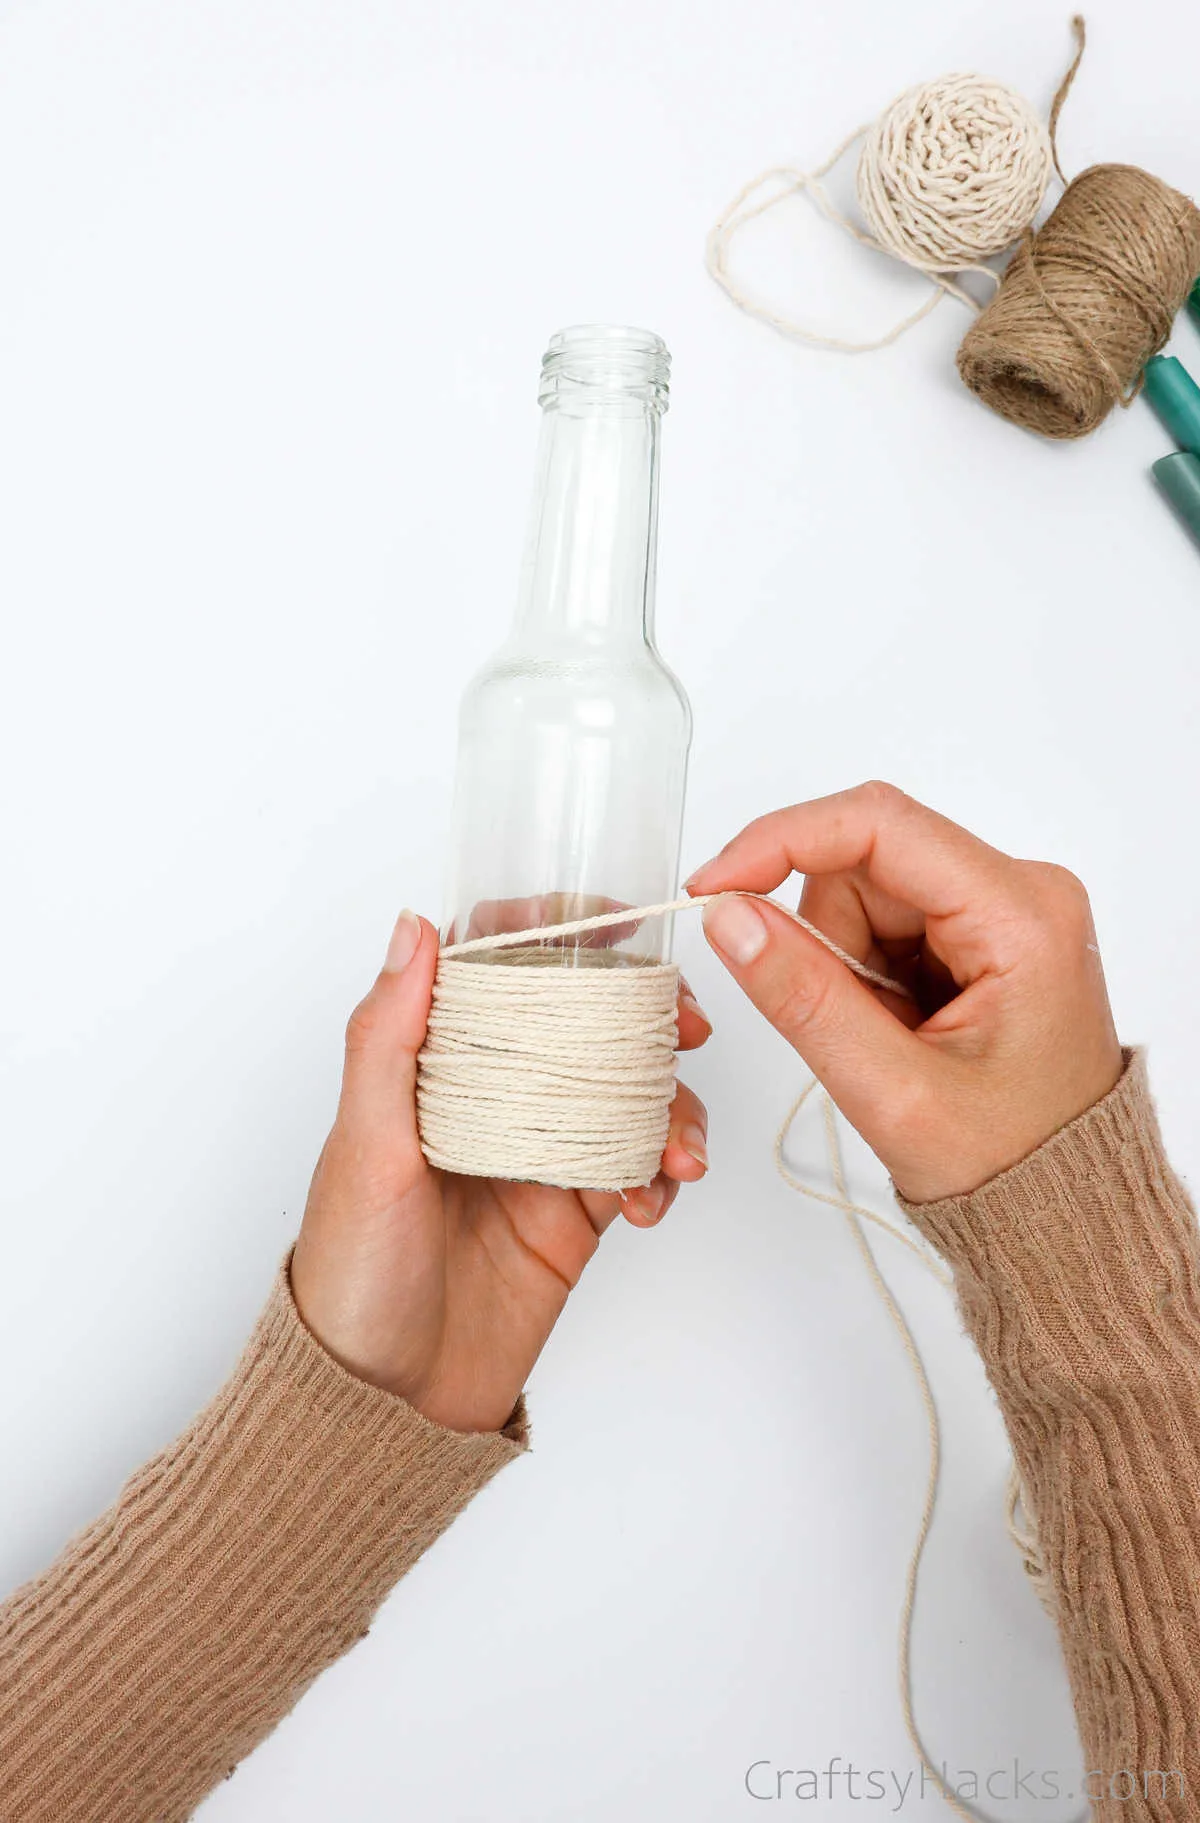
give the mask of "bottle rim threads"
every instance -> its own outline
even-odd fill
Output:
[[[660,412],[668,409],[671,357],[664,340],[654,333],[634,327],[614,325],[579,325],[566,328],[553,335],[542,361],[538,399],[542,407],[570,397],[633,399],[655,406]]]

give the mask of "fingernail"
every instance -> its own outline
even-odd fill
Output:
[[[744,966],[754,961],[765,947],[768,934],[765,922],[748,900],[736,894],[724,894],[703,909],[702,918],[706,934],[718,949],[737,965]]]
[[[708,1158],[705,1132],[697,1125],[689,1123],[682,1128],[679,1137],[679,1145],[706,1171],[708,1167]]]
[[[694,870],[683,884],[683,891],[689,891],[694,884],[712,865],[713,861],[709,860]]]
[[[419,918],[411,910],[405,909],[399,915],[389,942],[384,964],[384,972],[398,973],[403,971],[411,961],[419,945],[421,937],[421,924]]]
[[[657,1222],[662,1212],[665,1192],[662,1186],[654,1184],[634,1189],[625,1193],[626,1201],[634,1207],[637,1212],[650,1222]]]
[[[685,992],[681,995],[680,1004],[681,1010],[685,1010],[701,1021],[710,1033],[713,1029],[712,1021],[691,992]]]

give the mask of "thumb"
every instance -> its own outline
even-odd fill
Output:
[[[908,1030],[842,962],[778,908],[754,898],[728,892],[705,907],[701,916],[708,941],[755,1006],[794,1048],[870,1146],[887,1159],[896,1122],[906,1120],[916,1098],[924,1092],[938,1060],[918,1037]]]
[[[401,1146],[419,1156],[415,1101],[418,1053],[424,1041],[438,954],[438,937],[432,925],[407,909],[400,914],[392,934],[382,970],[368,994],[355,1009],[348,1023],[338,1122],[361,1146]]]

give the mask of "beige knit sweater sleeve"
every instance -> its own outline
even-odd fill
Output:
[[[282,1276],[239,1367],[217,1398],[174,1446],[137,1473],[115,1505],[41,1577],[0,1609],[0,1821],[9,1823],[176,1823],[274,1724],[320,1671],[360,1637],[380,1599],[478,1489],[527,1442],[521,1411],[502,1435],[464,1436],[430,1425],[402,1402],[348,1377],[303,1329]],[[953,1267],[964,1319],[983,1355],[1012,1437],[1052,1583],[1098,1820],[1144,1823],[1200,1817],[1200,1250],[1192,1209],[1164,1157],[1139,1058],[1109,1096],[1022,1163],[973,1194],[909,1211]]]
[[[281,1719],[316,1676],[362,1636],[382,1598],[478,1490],[528,1443],[522,1406],[501,1434],[460,1434],[429,1423],[403,1401],[353,1378],[331,1359],[302,1325],[283,1269],[238,1367],[216,1398],[174,1444],[135,1474],[113,1507],[68,1547],[50,1569],[0,1607],[0,1818],[5,1823],[176,1823]]]
[[[966,1326],[981,1351],[1006,1422],[1048,1570],[1081,1732],[1093,1814],[1104,1823],[1200,1818],[1200,1248],[1193,1208],[1165,1158],[1141,1057],[1135,1054],[1113,1092],[1020,1164],[971,1195],[906,1208],[951,1265]]]

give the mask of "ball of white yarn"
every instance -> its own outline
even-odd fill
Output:
[[[1006,249],[1031,225],[1053,173],[1053,155],[1047,129],[1023,98],[999,83],[977,75],[956,73],[910,89],[893,102],[869,131],[857,167],[857,192],[860,206],[874,237],[889,253],[926,273],[959,271]]]

